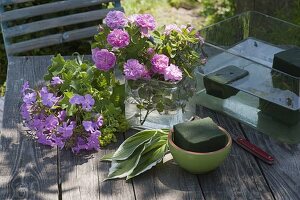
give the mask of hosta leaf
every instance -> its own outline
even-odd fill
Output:
[[[112,160],[112,162],[111,167],[110,167],[108,176],[105,180],[113,179],[118,178],[123,178],[129,175],[134,169],[137,165],[141,156],[141,154],[145,147],[145,144],[137,147],[132,155],[131,155],[125,160]]]
[[[126,159],[140,146],[151,139],[157,131],[158,130],[146,130],[139,132],[132,136],[126,139],[120,146],[114,154],[113,159],[114,160],[124,160]]]
[[[127,180],[136,176],[150,169],[157,164],[162,161],[163,158],[167,150],[167,143],[165,142],[164,144],[157,148],[153,149],[145,154],[143,154],[139,161],[137,165],[131,173],[127,176]]]
[[[155,149],[167,143],[167,135],[165,136],[161,136],[158,141],[157,139],[154,144],[154,142],[151,143],[153,144],[149,146],[143,151],[142,155],[143,155],[154,149]]]
[[[157,138],[157,134],[155,134],[154,137],[150,139],[150,140],[137,148],[135,150],[132,155],[125,160],[114,160],[114,157],[112,157],[112,164],[110,169],[109,170],[108,178],[105,180],[111,179],[128,177],[127,176],[132,173],[138,164],[140,159],[141,159],[142,153],[143,151],[157,141],[153,138]]]
[[[114,154],[111,153],[106,155],[101,158],[101,161],[111,161],[112,163],[111,167],[109,170],[108,178],[106,180],[110,179],[121,178],[128,177],[126,178],[131,178],[151,168],[161,161],[162,158],[167,149],[167,136],[168,130],[144,130],[132,136],[125,140]]]
[[[101,161],[112,161],[112,158],[114,154],[114,152],[110,153],[109,153],[103,156],[100,160]]]

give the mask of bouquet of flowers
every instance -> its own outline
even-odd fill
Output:
[[[34,89],[30,88],[28,82],[25,82],[21,90],[23,102],[21,109],[21,114],[25,124],[31,131],[30,133],[39,143],[53,147],[71,149],[74,153],[78,153],[82,150],[91,150],[96,151],[113,141],[116,141],[115,132],[124,132],[129,128],[123,112],[123,96],[124,87],[115,80],[113,73],[99,71],[93,64],[86,61],[84,63],[81,58],[70,60],[65,60],[59,55],[52,59],[52,64],[48,69],[48,73],[44,78],[46,82]]]
[[[154,111],[161,113],[175,108],[179,106],[183,107],[186,101],[192,94],[192,89],[190,85],[186,85],[186,80],[192,78],[194,69],[205,61],[202,50],[203,40],[198,31],[190,25],[180,27],[174,24],[161,27],[157,29],[154,18],[149,14],[144,14],[134,15],[127,17],[122,11],[110,11],[105,18],[105,24],[99,27],[99,32],[95,37],[95,41],[92,45],[92,50],[93,60],[97,68],[103,71],[116,70],[121,70],[125,78],[127,86],[127,93],[133,100],[140,112],[137,114],[140,118],[139,122],[143,124],[150,113]],[[174,93],[174,87],[178,88]],[[141,113],[144,109],[144,114]]]

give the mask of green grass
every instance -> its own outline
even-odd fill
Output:
[[[200,7],[200,3],[196,0],[176,0],[176,2],[173,0],[124,0],[120,2],[124,8],[126,15],[141,13],[148,13],[152,14],[155,18],[158,26],[175,23],[181,25],[190,23],[194,26],[198,28],[202,27],[204,19],[199,16],[198,12],[193,13],[193,11],[184,9],[182,7],[186,8],[192,6],[194,11]]]

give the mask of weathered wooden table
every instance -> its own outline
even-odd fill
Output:
[[[288,145],[279,143],[266,136],[259,134],[254,130],[222,115],[201,107],[197,110],[200,116],[209,116],[231,133],[238,133],[247,137],[250,141],[276,156],[276,161],[274,165],[270,166],[262,162],[234,144],[230,155],[222,166],[212,173],[205,175],[193,175],[186,172],[171,162],[155,167],[145,174],[127,182],[124,180],[102,181],[108,173],[109,163],[103,163],[99,161],[104,154],[114,151],[127,134],[120,136],[120,142],[95,154],[82,156],[75,156],[68,151],[61,151],[45,147],[36,143],[25,136],[20,125],[19,106],[20,99],[19,90],[24,80],[36,82],[41,79],[50,61],[50,56],[42,56],[37,58],[27,57],[20,57],[9,64],[7,88],[3,120],[3,127],[0,138],[0,199],[81,199],[85,200],[102,199],[168,199],[172,200],[195,199],[300,199],[300,145]]]

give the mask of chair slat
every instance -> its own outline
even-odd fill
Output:
[[[91,6],[98,5],[102,3],[106,3],[114,1],[112,0],[84,0],[86,1],[78,0],[68,0],[64,1],[61,1],[50,3],[43,4],[35,6],[18,9],[2,13],[1,18],[2,21],[10,21],[19,19],[23,19],[31,17],[43,15],[62,11]]]
[[[120,10],[123,8],[114,8],[112,9],[108,9],[98,10],[81,13],[69,15],[61,17],[53,18],[45,20],[38,21],[17,26],[16,26],[3,30],[3,32],[6,38],[11,38],[17,36],[23,35],[53,28],[69,25],[75,24],[92,21],[103,19],[110,10]]]
[[[35,1],[33,0],[0,0],[0,5],[6,5],[15,4],[28,2]]]
[[[98,27],[94,26],[93,27],[89,27],[70,31],[63,33],[56,34],[38,38],[17,43],[10,45],[6,48],[7,54],[11,55],[14,54],[23,52],[35,49],[63,43],[72,41],[77,40],[83,38],[87,38],[91,37],[97,33],[97,28]]]
[[[64,34],[58,33],[60,34],[56,34],[38,38],[17,43],[12,44],[6,47],[6,51],[8,55],[10,55],[27,51],[53,45],[62,43],[62,35]]]
[[[81,29],[79,29],[71,31],[65,32],[62,37],[63,37],[63,42],[67,42],[77,40],[83,38],[88,38],[94,36],[98,31],[96,26],[92,26],[94,27],[89,27]]]

